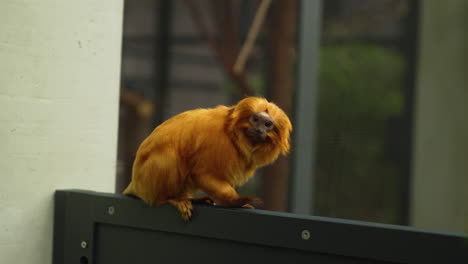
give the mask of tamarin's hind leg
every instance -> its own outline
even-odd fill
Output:
[[[167,202],[177,208],[179,212],[180,212],[183,219],[183,220],[187,221],[190,220],[190,219],[192,215],[192,210],[193,208],[191,200],[187,199],[179,199],[181,200],[171,199],[173,200],[168,200]]]

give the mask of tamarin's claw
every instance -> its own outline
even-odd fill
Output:
[[[242,208],[255,209],[255,207],[253,205],[249,204],[244,204],[242,207]]]
[[[257,197],[253,197],[248,203],[243,206],[246,206],[246,208],[253,208],[258,207],[263,205],[263,200]]]
[[[189,221],[191,218],[192,214],[192,210],[187,210],[182,212],[181,210],[181,216],[184,221]]]
[[[191,200],[168,200],[168,204],[169,203],[177,208],[181,215],[184,221],[189,221],[192,215],[192,210],[193,208]]]
[[[256,197],[247,196],[245,197],[241,197],[237,198],[235,202],[231,202],[233,203],[233,205],[237,203],[237,207],[250,208],[254,208],[263,204],[263,202],[260,198]]]

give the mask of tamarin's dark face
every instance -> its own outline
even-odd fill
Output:
[[[266,112],[258,112],[250,116],[249,121],[250,126],[247,129],[247,136],[255,143],[260,143],[268,141],[268,133],[274,129],[275,125],[274,119]]]

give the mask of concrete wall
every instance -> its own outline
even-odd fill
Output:
[[[82,0],[78,1],[62,0],[1,0],[0,5],[0,217],[0,263],[51,263],[52,248],[53,194],[55,189],[70,188],[80,188],[112,192],[114,188],[115,174],[120,67],[121,33],[123,0]]]
[[[416,95],[416,110],[415,121],[413,173],[414,180],[412,187],[412,209],[411,216],[413,225],[420,227],[454,231],[468,231],[468,30],[468,1],[462,0],[436,1],[421,1],[422,8],[418,81]]]

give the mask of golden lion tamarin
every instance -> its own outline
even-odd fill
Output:
[[[259,201],[257,197],[242,197],[238,195],[234,188],[243,184],[251,178],[257,168],[271,163],[276,160],[280,153],[285,155],[289,150],[290,146],[289,139],[292,126],[287,116],[279,107],[263,98],[253,97],[247,97],[232,107],[220,106],[209,109],[199,109],[187,111],[170,118],[157,127],[141,144],[136,154],[132,172],[132,179],[124,194],[137,196],[150,205],[168,203],[176,207],[181,213],[184,220],[190,219],[192,212],[192,200],[200,200],[213,201],[227,207],[251,207],[251,203]],[[209,197],[193,199],[192,195],[198,191],[204,191]]]

